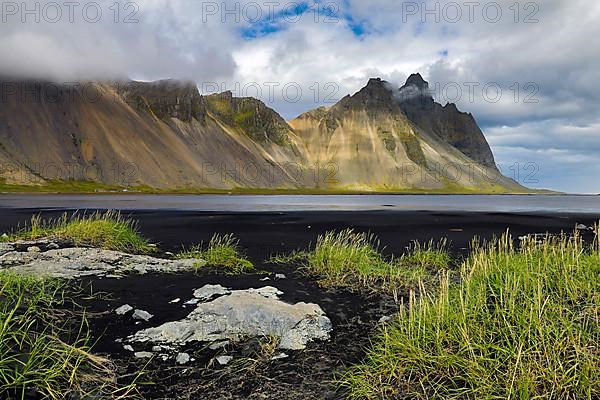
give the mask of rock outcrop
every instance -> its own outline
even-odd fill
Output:
[[[215,300],[202,303],[183,320],[168,322],[157,327],[142,330],[126,340],[131,343],[149,343],[181,346],[191,342],[212,342],[226,340],[238,341],[250,337],[275,337],[279,339],[279,349],[303,350],[309,342],[316,340],[327,340],[332,329],[331,322],[319,305],[303,303],[288,304],[278,299],[277,289],[269,287],[256,289],[228,291],[221,287],[210,285],[196,291],[195,295],[205,299],[219,295]]]
[[[79,278],[86,276],[94,276],[117,277],[128,274],[165,273],[172,273],[189,271],[202,264],[203,260],[167,260],[144,255],[134,255],[115,251],[92,248],[79,248],[75,247],[53,248],[52,241],[43,240],[39,241],[8,243],[0,243],[0,270],[5,270],[34,275],[68,279]]]

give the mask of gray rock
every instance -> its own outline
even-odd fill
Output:
[[[194,297],[203,301],[209,300],[214,297],[220,295],[225,295],[230,293],[230,290],[220,285],[209,285],[204,286],[201,288],[194,291],[193,295]]]
[[[190,357],[189,354],[185,353],[178,353],[176,357],[176,362],[181,365],[188,363],[190,361]]]
[[[220,357],[216,357],[216,360],[219,364],[223,366],[229,364],[233,359],[233,357],[231,356],[218,356]]]
[[[125,345],[124,344],[123,349],[131,352],[134,352],[134,348],[130,345]]]
[[[162,346],[153,346],[152,348],[152,352],[156,352],[155,353],[163,351],[162,350]]]
[[[48,243],[47,248],[48,250],[52,250],[59,249],[60,247],[59,245],[53,242],[49,242],[51,243]]]
[[[280,280],[288,279],[287,278],[285,274],[276,274],[275,277],[275,279]]]
[[[41,251],[40,247],[36,246],[31,246],[27,248],[27,252],[33,252],[38,253],[36,252],[41,252]]]
[[[254,289],[243,291],[233,291],[228,295],[220,297],[210,302],[200,304],[184,320],[168,322],[160,326],[141,330],[128,339],[133,342],[163,343],[181,345],[194,341],[209,342],[224,340],[238,341],[244,338],[274,336],[280,338],[279,348],[294,350],[304,349],[308,343],[314,340],[327,340],[332,329],[331,323],[319,305],[302,303],[291,305],[272,297],[266,297],[260,293],[272,295],[274,287],[266,290]]]
[[[133,310],[133,307],[128,304],[126,304],[119,307],[115,310],[115,313],[118,315],[124,315],[129,312]]]
[[[169,303],[172,304],[178,303],[182,300],[180,298],[176,298],[176,299],[170,301]]]
[[[146,311],[142,310],[136,309],[133,314],[132,318],[138,320],[149,321],[152,317],[153,319],[153,315]]]
[[[141,351],[143,352],[135,352],[134,355],[137,358],[151,358],[155,355],[153,353],[149,352]]]
[[[26,245],[30,247],[40,247],[42,242],[17,242],[13,244],[2,243],[0,247],[0,269],[6,269],[18,272],[60,278],[72,279],[88,276],[116,276],[134,273],[142,274],[151,273],[173,273],[193,270],[198,263],[204,264],[204,260],[166,260],[143,255],[133,255],[115,251],[91,248],[63,248],[49,250],[45,252],[29,251],[25,252],[17,251],[17,247]]]

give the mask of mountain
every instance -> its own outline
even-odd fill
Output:
[[[526,190],[513,181],[500,175],[495,166],[493,156],[484,136],[471,115],[459,112],[454,105],[440,106],[426,93],[427,83],[418,75],[413,75],[402,88],[396,89],[381,79],[371,79],[365,87],[353,96],[347,96],[331,107],[312,110],[289,122],[256,98],[235,98],[231,92],[202,96],[194,83],[174,80],[151,82],[84,82],[61,86],[49,82],[4,80],[0,85],[0,183],[7,185],[47,185],[70,181],[92,182],[103,185],[145,187],[158,190],[237,189],[307,189],[368,191],[407,190],[474,191],[504,192]]]

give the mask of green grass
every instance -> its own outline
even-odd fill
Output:
[[[175,257],[181,259],[200,259],[205,261],[207,267],[214,267],[222,269],[229,273],[238,274],[254,271],[254,264],[242,254],[239,244],[239,240],[235,238],[232,234],[223,235],[215,234],[211,239],[206,247],[202,244],[194,246],[188,250],[184,250]]]
[[[38,216],[34,216],[28,225],[21,229],[0,239],[1,241],[32,240],[48,237],[72,241],[77,246],[88,246],[134,253],[149,253],[155,249],[139,234],[137,223],[130,219],[124,218],[119,212],[108,211],[104,213],[97,212],[87,215],[75,214],[70,217],[65,213],[61,218],[45,220]]]
[[[354,399],[407,398],[426,399],[591,399],[600,397],[600,250],[597,243],[587,249],[580,237],[555,239],[549,238],[540,244],[528,239],[519,250],[514,248],[512,238],[507,235],[486,246],[474,248],[472,255],[461,266],[460,283],[451,284],[447,274],[437,295],[417,297],[413,294],[396,321],[384,328],[363,361],[339,378],[339,384],[347,390],[347,398]]]
[[[90,339],[85,328],[86,324],[83,317],[73,325],[80,327],[75,335],[68,333],[68,329],[72,328],[74,317],[68,317],[55,311],[56,307],[62,305],[64,286],[60,281],[33,277],[6,272],[0,272],[0,398],[25,398],[27,393],[35,393],[50,399],[63,399],[70,393],[97,392],[104,390],[113,379],[108,361],[90,354]]]
[[[380,253],[378,240],[373,234],[361,233],[348,229],[338,232],[332,231],[318,237],[315,247],[307,252],[297,252],[287,256],[278,256],[271,258],[269,262],[277,264],[293,264],[299,266],[310,275],[318,277],[320,284],[325,287],[343,287],[355,290],[371,290],[380,291],[396,294],[401,290],[414,290],[419,289],[422,283],[431,283],[440,270],[449,268],[451,260],[444,241],[436,245],[432,242],[423,246],[416,243],[411,246],[406,254],[397,259],[387,259]]]

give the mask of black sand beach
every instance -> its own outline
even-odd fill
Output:
[[[578,213],[502,213],[380,210],[382,211],[322,211],[300,212],[250,212],[242,213],[222,212],[162,211],[127,211],[122,213],[139,221],[141,234],[159,244],[162,251],[176,251],[188,246],[209,240],[214,233],[234,233],[250,259],[259,265],[271,255],[306,248],[320,235],[330,230],[341,230],[349,227],[362,232],[371,232],[378,236],[385,253],[401,254],[410,242],[416,240],[423,242],[447,238],[453,250],[460,253],[466,250],[474,237],[485,239],[510,231],[514,237],[535,233],[548,233],[572,232],[577,223],[591,226],[600,219],[600,214]],[[60,217],[65,211],[60,209],[24,209],[0,207],[0,232],[8,232],[18,225],[23,226],[34,214],[40,214],[45,218]]]

